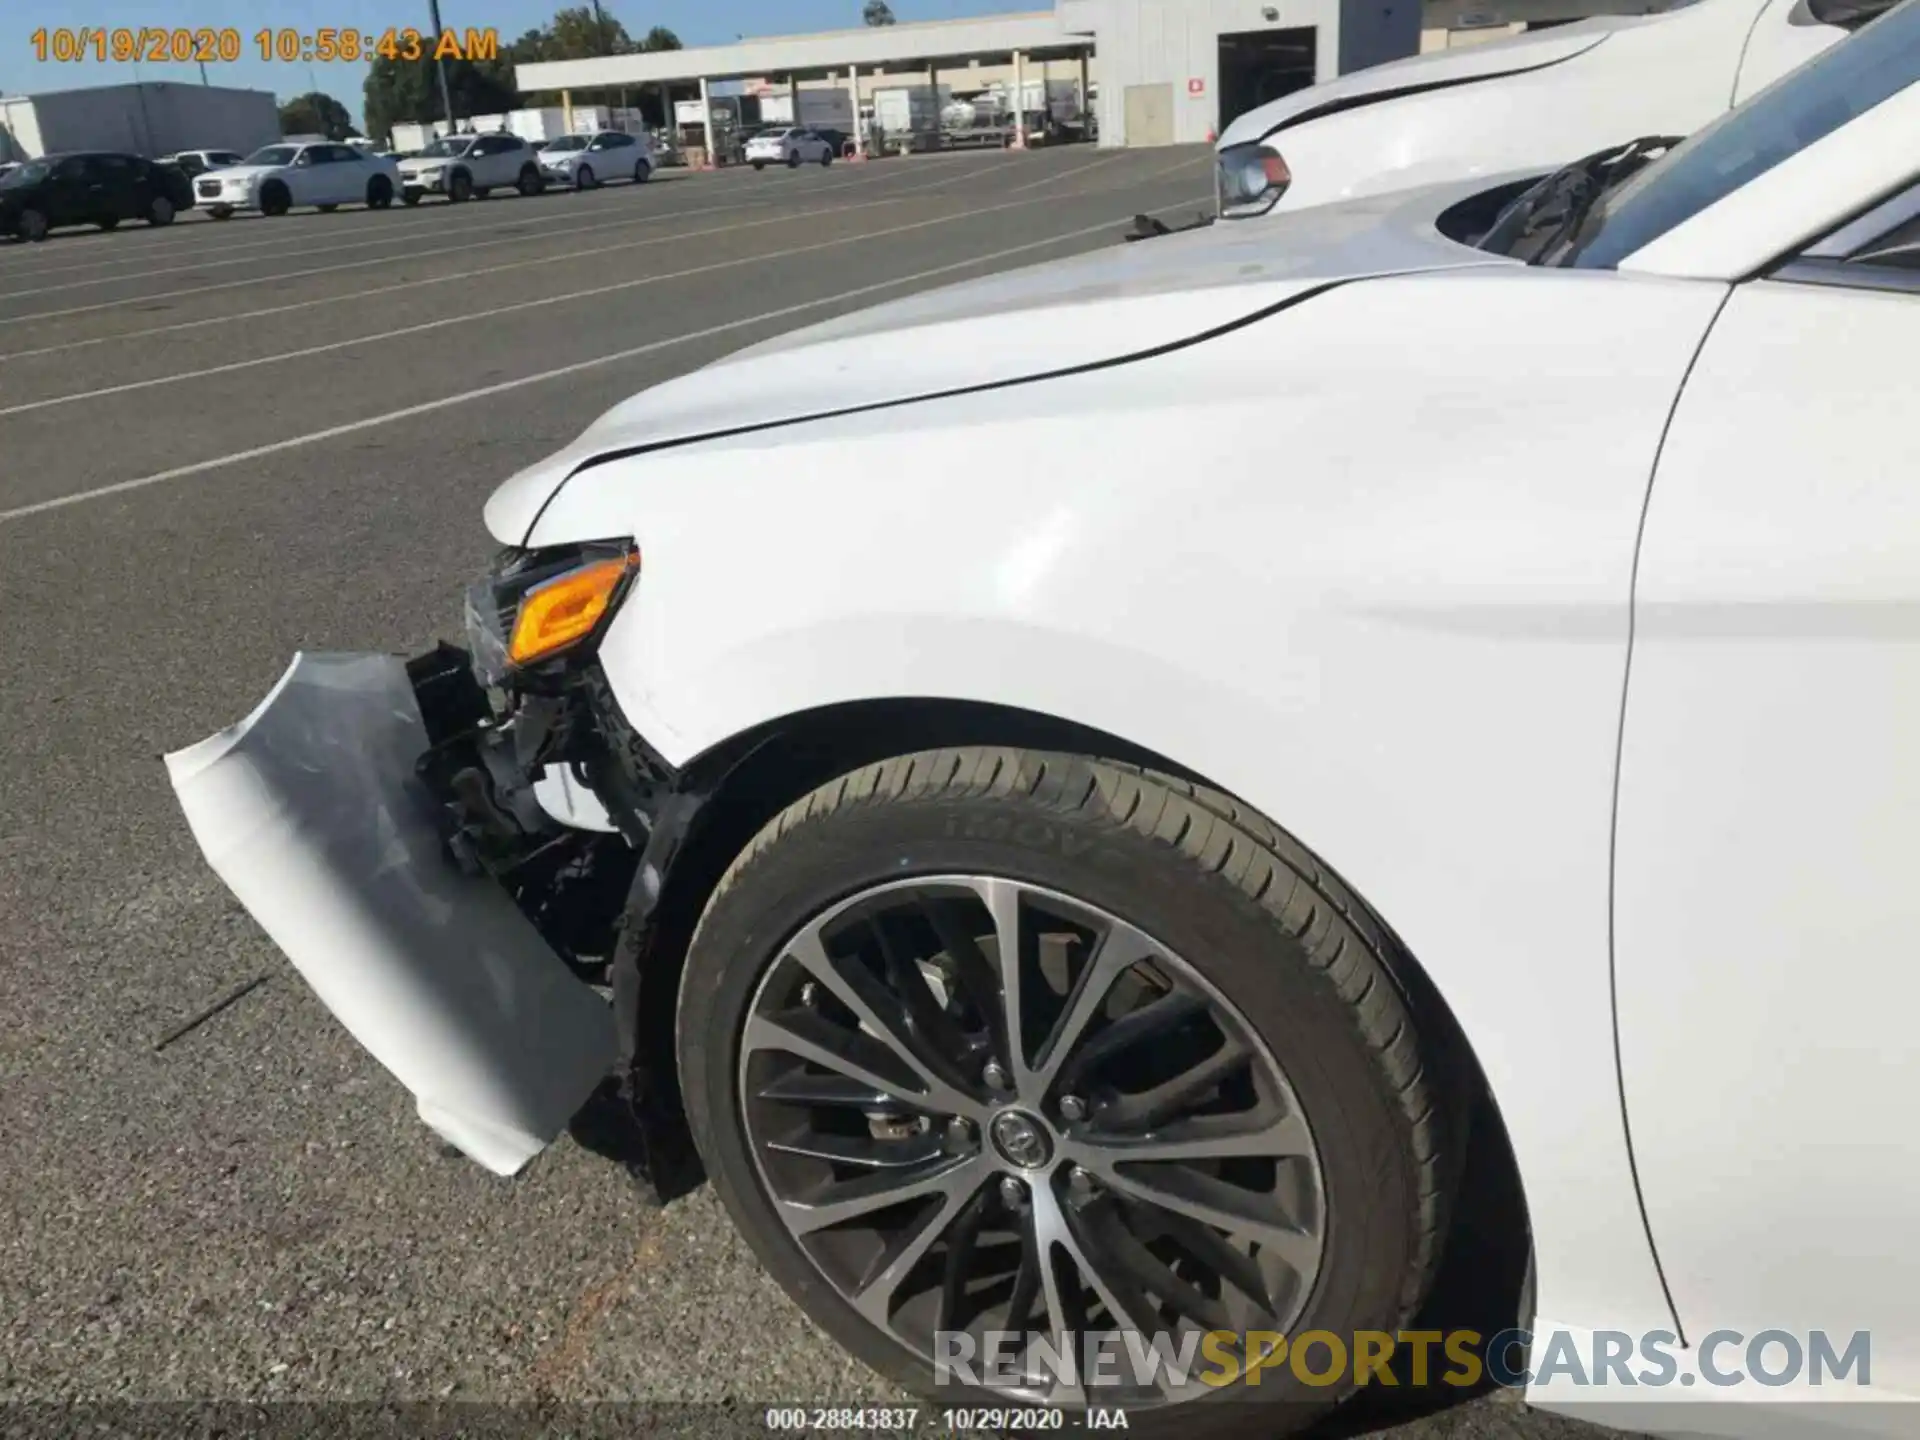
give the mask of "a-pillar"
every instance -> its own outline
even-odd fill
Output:
[[[705,151],[705,169],[717,168],[718,159],[709,81],[703,75],[699,81],[699,92]]]
[[[1013,148],[1024,149],[1027,145],[1027,135],[1025,101],[1025,56],[1023,51],[1016,50],[1013,54],[1014,77],[1013,82],[1015,125]]]

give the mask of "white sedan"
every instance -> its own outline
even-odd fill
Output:
[[[1433,1366],[1525,1386],[1533,1402],[1669,1434],[1914,1434],[1920,1390],[1920,1146],[1910,1114],[1919,1089],[1920,429],[1912,423],[1920,299],[1920,0],[1912,0],[1685,142],[1626,138],[1549,176],[1468,182],[1160,239],[911,298],[779,339],[633,398],[493,494],[484,516],[503,553],[467,596],[469,645],[419,657],[301,656],[249,720],[167,761],[188,820],[215,869],[444,1137],[498,1173],[517,1171],[573,1117],[622,1117],[667,1161],[676,1104],[721,1198],[772,1275],[853,1356],[949,1406],[1062,1405],[1080,1429],[1117,1407],[1153,1434],[1280,1433],[1364,1385],[1428,1296],[1456,1209],[1511,1263],[1514,1346],[1453,1334]],[[1468,1142],[1523,1198],[1503,1232],[1461,1178]],[[995,455],[956,502],[941,465],[960,453]],[[824,407],[819,374],[860,402]]]
[[[804,163],[817,163],[823,166],[831,165],[834,157],[832,143],[811,130],[798,127],[789,127],[761,133],[750,138],[744,149],[745,160],[757,170],[762,170],[769,164],[783,164],[791,168]]]
[[[254,209],[267,216],[281,216],[297,205],[331,212],[343,204],[363,204],[372,209],[387,209],[400,192],[399,168],[393,156],[370,154],[344,143],[314,142],[272,144],[254,152],[241,164],[203,174],[194,181],[195,202],[215,219],[226,220],[239,210]]]
[[[1219,139],[1223,214],[1241,218],[1469,176],[1497,174],[1588,152],[1627,134],[1688,135],[1890,8],[1894,0],[1693,0],[1654,15],[1613,15],[1361,69],[1302,89],[1233,118]]]

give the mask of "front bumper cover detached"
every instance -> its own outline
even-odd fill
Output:
[[[419,762],[433,747],[406,661],[382,654],[300,654],[256,711],[239,724],[165,758],[170,778],[190,827],[212,868],[353,1036],[414,1095],[423,1122],[495,1174],[512,1175],[557,1137],[614,1070],[620,1046],[611,1009],[568,965],[493,875],[455,864],[446,842],[445,798],[428,792]]]

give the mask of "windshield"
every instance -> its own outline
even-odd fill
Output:
[[[475,137],[471,136],[456,136],[439,138],[419,152],[420,158],[446,158],[455,157],[465,154]]]
[[[244,163],[257,166],[282,166],[292,164],[298,152],[298,148],[291,146],[268,146],[253,152]]]
[[[43,161],[29,161],[0,175],[0,187],[8,187],[33,184],[45,180],[51,171],[50,165]]]
[[[1542,264],[1608,269],[1821,138],[1920,81],[1920,0],[1910,0],[1778,81],[1694,135],[1661,163],[1647,168],[1600,201],[1559,251],[1542,257]]]
[[[571,151],[584,149],[588,143],[588,137],[581,135],[567,135],[554,140],[546,144],[543,148],[549,151]]]

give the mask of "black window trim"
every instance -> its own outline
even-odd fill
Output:
[[[1851,257],[1920,215],[1920,179],[1916,179],[1890,196],[1876,202],[1770,269],[1765,278],[1788,282],[1907,294],[1920,294],[1920,269],[1875,263],[1872,259],[1856,260]]]

